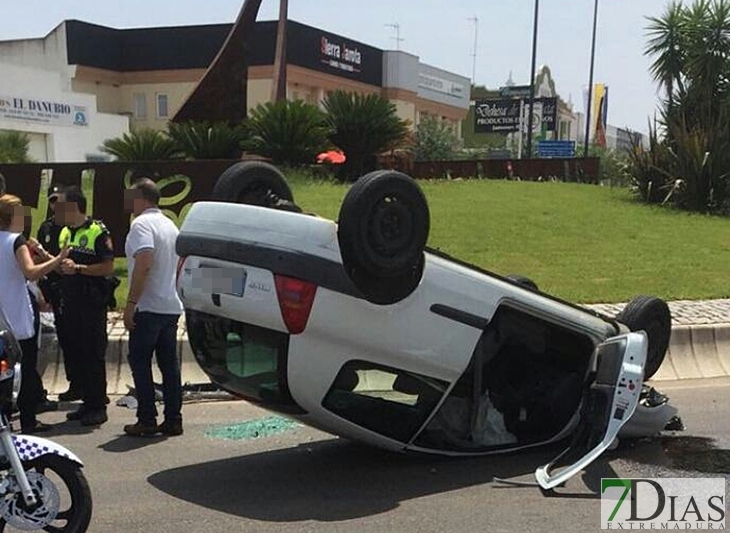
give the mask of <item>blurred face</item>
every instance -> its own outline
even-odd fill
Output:
[[[79,212],[77,204],[73,202],[68,202],[63,194],[60,194],[55,204],[55,209],[54,211],[57,222],[63,225],[73,225],[78,217]]]
[[[126,189],[124,192],[124,208],[126,212],[135,214],[136,215],[142,212],[146,208],[147,204],[143,198],[140,191],[136,189]]]
[[[32,223],[31,207],[27,206],[15,206],[13,210],[13,217],[11,225],[9,229],[13,232],[20,233],[24,232]]]

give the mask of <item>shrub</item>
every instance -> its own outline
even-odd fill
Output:
[[[314,162],[318,153],[326,149],[328,144],[328,129],[324,113],[316,107],[297,100],[261,104],[251,111],[247,126],[251,136],[246,146],[256,153],[272,159],[276,163],[295,167]]]

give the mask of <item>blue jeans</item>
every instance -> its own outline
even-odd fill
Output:
[[[139,422],[146,424],[156,423],[157,411],[155,404],[155,395],[152,371],[152,356],[155,352],[158,367],[162,375],[164,404],[164,417],[166,421],[173,422],[181,421],[182,393],[180,363],[177,351],[177,326],[180,315],[169,315],[137,311],[134,318],[134,329],[130,332],[128,361],[132,371],[138,404],[137,415]]]

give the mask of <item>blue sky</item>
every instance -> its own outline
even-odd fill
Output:
[[[478,17],[478,37],[476,82],[495,88],[502,85],[512,71],[516,84],[528,83],[529,78],[534,0],[347,0],[335,2],[323,0],[289,0],[290,18],[382,48],[396,48],[395,30],[386,25],[400,24],[401,49],[419,55],[424,62],[471,77],[474,36],[474,16]],[[646,131],[648,117],[653,116],[657,103],[657,90],[648,73],[649,58],[644,56],[646,16],[659,16],[665,9],[669,0],[600,0],[595,80],[609,85],[609,124]],[[174,0],[6,0],[0,20],[0,40],[43,36],[64,19],[73,18],[119,28],[233,22],[243,0]],[[559,92],[566,100],[571,94],[576,106],[582,107],[583,88],[588,82],[593,0],[540,0],[538,63],[550,66]],[[259,19],[274,19],[278,12],[278,0],[263,0]]]

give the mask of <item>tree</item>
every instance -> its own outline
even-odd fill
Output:
[[[179,148],[165,133],[148,128],[144,128],[139,130],[124,134],[120,137],[106,140],[101,147],[101,151],[113,156],[119,161],[127,162],[138,161],[154,161],[174,159],[179,159],[181,155]]]
[[[415,135],[415,159],[418,161],[424,161],[445,160],[452,159],[455,155],[455,151],[459,143],[459,139],[453,132],[452,128],[437,118],[431,115],[422,118]]]
[[[26,133],[15,131],[4,131],[0,133],[0,163],[27,163],[32,161],[29,155],[30,140]]]
[[[653,58],[651,73],[665,93],[661,114],[662,140],[651,145],[657,153],[648,157],[667,178],[660,188],[679,207],[702,212],[727,210],[730,204],[727,170],[730,166],[730,72],[730,0],[695,0],[690,6],[673,1],[662,16],[649,19],[646,54]]]
[[[338,90],[328,94],[323,103],[327,116],[327,122],[331,130],[330,141],[345,153],[347,160],[340,168],[341,178],[351,181],[376,168],[378,154],[400,147],[408,137],[408,123],[397,116],[395,105],[381,95],[373,94],[365,95]]]
[[[189,121],[180,123],[169,123],[168,128],[168,135],[179,152],[183,154],[185,158],[198,160],[215,159],[239,159],[242,152],[242,144],[246,136],[244,129],[241,125],[230,125],[224,122],[213,123]]]
[[[329,131],[324,113],[316,107],[300,101],[284,101],[261,104],[251,111],[247,126],[251,136],[249,143],[251,150],[260,155],[271,158],[275,163],[297,166],[315,162],[316,155],[327,148]]]

